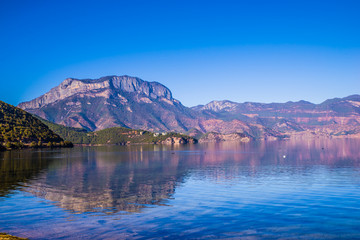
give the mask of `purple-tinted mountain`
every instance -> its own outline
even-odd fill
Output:
[[[172,97],[171,91],[160,83],[144,81],[138,78],[126,76],[109,76],[98,79],[87,79],[83,80],[71,78],[66,79],[58,86],[52,89],[47,93],[31,101],[19,104],[19,107],[27,111],[50,121],[67,126],[85,128],[89,130],[99,130],[117,126],[163,132],[173,131],[182,132],[186,132],[192,129],[197,129],[203,133],[214,131],[227,133],[238,132],[243,132],[252,136],[261,137],[270,136],[262,126],[251,126],[238,120],[230,121],[224,121],[220,119],[214,119],[184,106],[177,100]]]
[[[327,100],[319,105],[304,101],[281,103],[254,103],[250,102],[240,103],[228,101],[213,101],[208,104],[189,108],[182,105],[180,101],[174,99],[170,90],[160,83],[154,82],[148,82],[135,77],[123,76],[109,76],[97,79],[80,79],[68,78],[47,93],[31,101],[19,104],[20,108],[37,115],[47,120],[67,126],[85,128],[93,131],[118,126],[160,132],[178,131],[196,136],[211,132],[226,134],[238,133],[234,139],[240,136],[261,139],[304,136],[309,137],[320,136],[360,136],[360,95],[355,95],[344,98],[338,98]],[[215,135],[220,139],[226,139]]]
[[[227,121],[230,121],[235,119],[240,120],[246,123],[259,124],[276,131],[286,134],[292,135],[300,133],[304,133],[316,135],[333,135],[337,136],[342,135],[356,134],[360,133],[360,95],[354,95],[343,98],[336,98],[327,100],[320,104],[315,104],[305,101],[278,103],[257,103],[251,102],[239,103],[228,101],[213,101],[205,105],[194,106],[192,109],[206,116]]]
[[[84,80],[69,78],[64,81],[58,86],[52,89],[47,93],[31,101],[19,104],[19,107],[29,112],[37,115],[47,120],[68,126],[77,127],[82,127],[91,130],[98,130],[118,126],[158,131],[168,131],[172,130],[179,131],[187,130],[185,126],[189,124],[188,121],[196,121],[196,117],[192,111],[186,108],[177,100],[173,98],[170,90],[161,84],[156,82],[147,82],[137,78],[126,76],[109,76],[94,80],[86,79]]]

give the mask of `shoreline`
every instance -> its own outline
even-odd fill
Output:
[[[184,142],[186,143],[173,142],[169,143],[165,142],[149,142],[131,143],[131,142],[115,144],[73,144],[73,146],[57,146],[47,147],[49,146],[33,147],[25,146],[22,148],[12,148],[8,149],[4,148],[0,148],[0,152],[12,151],[13,150],[36,149],[55,149],[66,148],[79,147],[84,146],[82,147],[103,146],[121,146],[144,145],[187,145],[191,144],[212,143],[234,142],[243,143],[258,142],[279,141],[304,140],[327,139],[359,139],[360,137],[359,135],[351,135],[329,136],[319,135],[305,136],[300,134],[298,135],[294,135],[289,138],[265,138],[255,139],[248,141],[244,141],[240,139],[234,140],[207,140],[203,141],[200,139],[195,142]]]
[[[15,236],[2,232],[0,232],[0,240],[28,240],[28,238],[24,238]]]

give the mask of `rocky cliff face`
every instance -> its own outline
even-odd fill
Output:
[[[157,82],[150,82],[144,81],[138,78],[126,76],[109,76],[98,79],[82,79],[84,80],[70,78],[66,79],[58,86],[52,89],[47,93],[31,101],[19,104],[19,107],[27,111],[50,121],[68,126],[85,128],[89,130],[100,130],[106,128],[118,126],[156,131],[166,131],[173,130],[180,131],[184,130],[185,123],[193,121],[195,119],[180,102],[173,98],[169,89]]]
[[[19,107],[23,109],[35,109],[44,107],[52,103],[63,100],[75,95],[82,94],[95,97],[98,96],[110,97],[109,93],[104,91],[109,89],[121,91],[129,93],[135,93],[142,94],[151,99],[163,98],[165,100],[173,101],[172,95],[169,89],[157,82],[147,82],[135,77],[123,76],[108,76],[96,80],[86,79],[83,80],[71,78],[66,79],[58,86],[52,89],[47,93],[29,102],[20,103]]]

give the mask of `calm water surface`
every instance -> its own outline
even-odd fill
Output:
[[[318,140],[296,141],[241,143],[201,144],[182,146],[157,146],[76,147],[72,149],[38,150],[25,150],[0,153],[0,231],[34,239],[212,239],[360,239],[360,140]]]

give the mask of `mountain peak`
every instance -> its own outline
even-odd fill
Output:
[[[97,79],[85,79],[67,78],[58,86],[53,88],[45,94],[33,100],[19,104],[19,107],[23,109],[32,109],[41,108],[47,105],[66,98],[79,94],[88,94],[86,95],[97,94],[106,90],[114,90],[131,93],[143,94],[151,99],[164,98],[168,100],[173,100],[171,91],[163,85],[157,82],[148,82],[138,78],[124,75],[122,76],[108,76]],[[110,96],[106,94],[102,96]]]
[[[227,100],[214,100],[207,104],[202,106],[197,106],[193,108],[199,111],[200,110],[210,110],[215,112],[226,111],[230,111],[234,110],[235,107],[236,109],[237,103]]]

